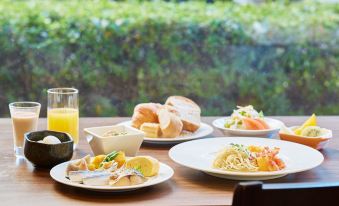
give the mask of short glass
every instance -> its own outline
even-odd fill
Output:
[[[50,130],[68,133],[73,138],[74,142],[74,150],[79,142],[79,120],[78,97],[78,90],[74,88],[53,88],[47,90],[48,96],[48,108],[47,108],[48,130]]]
[[[23,157],[24,134],[28,132],[35,131],[37,130],[39,116],[40,112],[41,104],[36,102],[14,102],[9,104],[9,107],[12,121],[13,131],[14,147],[15,155],[18,157]]]

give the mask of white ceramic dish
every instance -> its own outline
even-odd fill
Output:
[[[316,167],[322,163],[324,159],[323,155],[319,151],[303,145],[291,142],[273,139],[249,137],[218,137],[192,141],[179,144],[171,148],[169,152],[169,155],[172,160],[179,164],[193,169],[202,171],[211,175],[223,178],[238,180],[261,180],[272,179],[284,176],[290,174],[305,171]],[[218,152],[223,148],[231,143],[249,145],[255,145],[273,147],[280,147],[279,157],[282,158],[286,165],[285,169],[279,171],[269,172],[240,172],[226,171],[212,168],[212,164]]]
[[[86,138],[91,147],[92,150],[95,155],[103,154],[107,154],[113,151],[125,151],[126,156],[135,156],[139,150],[142,143],[144,137],[144,133],[132,127],[124,125],[116,125],[112,126],[107,126],[97,127],[85,128],[84,131],[86,135]],[[107,137],[103,137],[102,135],[107,132],[112,130],[116,132],[127,132],[127,134],[123,135]]]
[[[213,121],[213,126],[219,129],[225,135],[241,136],[254,137],[272,137],[277,136],[280,129],[282,125],[285,125],[280,121],[275,119],[269,118],[264,118],[267,123],[270,127],[272,129],[262,130],[250,130],[234,129],[226,128],[224,127],[226,120],[230,118],[231,117],[222,117],[224,118],[220,118]]]
[[[195,132],[190,134],[188,134],[174,138],[158,138],[144,137],[144,142],[148,143],[157,144],[171,144],[178,143],[191,140],[197,139],[208,136],[209,135],[213,132],[213,128],[211,126],[204,123],[201,123],[201,125],[199,129]],[[125,121],[118,124],[121,125],[129,126],[131,125],[131,121]]]
[[[174,173],[173,169],[169,166],[163,163],[160,163],[160,167],[158,175],[153,177],[149,177],[147,181],[142,184],[130,186],[122,186],[118,187],[108,186],[91,186],[73,182],[69,180],[69,179],[65,177],[66,171],[67,166],[69,162],[64,162],[52,168],[50,172],[50,176],[56,181],[63,184],[79,188],[81,188],[89,190],[105,192],[118,192],[129,191],[134,190],[159,184],[168,180],[172,177]]]

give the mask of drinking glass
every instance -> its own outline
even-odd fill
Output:
[[[25,133],[38,130],[37,129],[37,128],[41,104],[36,102],[14,102],[9,104],[9,107],[12,121],[13,131],[14,147],[15,155],[18,157],[23,157],[23,153],[24,135]]]
[[[74,150],[79,142],[79,120],[78,97],[78,90],[74,88],[53,88],[47,90],[48,96],[48,109],[47,107],[48,130],[50,130],[68,133],[73,138],[74,142]]]

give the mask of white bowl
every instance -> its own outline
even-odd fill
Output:
[[[282,125],[284,125],[281,121],[274,119],[265,117],[264,119],[266,122],[270,127],[270,129],[260,130],[251,130],[235,129],[225,128],[224,126],[226,122],[227,119],[230,119],[230,117],[223,117],[225,118],[220,118],[213,121],[213,126],[217,128],[225,135],[245,136],[262,137],[268,137],[270,138],[278,135],[278,133]]]
[[[86,138],[91,147],[92,150],[95,155],[107,154],[113,151],[124,151],[127,156],[135,156],[139,150],[144,138],[144,133],[134,128],[128,126],[120,125],[115,125],[113,126],[107,126],[97,127],[85,128],[84,131],[86,135]],[[127,135],[122,135],[107,137],[103,137],[102,135],[107,132],[113,130],[119,132],[127,132]]]

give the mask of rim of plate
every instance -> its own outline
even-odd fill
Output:
[[[195,170],[202,171],[207,173],[211,173],[224,175],[243,176],[254,176],[252,177],[259,176],[257,177],[264,176],[272,176],[279,175],[296,173],[309,170],[314,168],[322,164],[324,160],[324,157],[322,153],[321,153],[317,150],[307,146],[300,144],[292,142],[282,140],[274,139],[263,138],[253,137],[224,137],[220,136],[222,137],[216,137],[205,139],[194,140],[192,141],[181,143],[172,147],[169,151],[169,156],[172,160],[178,164]],[[286,168],[282,170],[269,172],[246,172],[226,171],[217,169],[213,169],[212,167],[208,168],[204,168],[196,167],[191,165],[187,165],[179,161],[175,158],[173,156],[174,151],[178,149],[177,148],[181,147],[186,146],[186,148],[190,148],[189,144],[194,144],[195,142],[202,141],[200,142],[207,141],[213,141],[217,139],[221,141],[222,140],[231,140],[232,138],[247,139],[248,139],[248,141],[254,140],[265,141],[270,141],[283,142],[284,144],[288,144],[295,145],[302,148],[313,152],[317,154],[321,159],[321,160],[311,166],[299,169],[286,169]]]
[[[224,117],[216,119],[212,122],[213,126],[219,129],[223,130],[232,131],[248,133],[253,133],[268,132],[272,132],[280,129],[279,127],[275,128],[260,130],[252,130],[236,129],[226,128],[223,126],[221,126],[219,122],[223,121],[224,122],[225,120],[230,118],[229,115],[228,117]],[[283,125],[285,124],[281,121],[276,119],[264,117],[264,119],[275,122],[279,124]]]
[[[179,142],[184,141],[197,139],[205,137],[213,133],[213,127],[205,123],[201,122],[201,125],[199,129],[195,132],[186,136],[171,138],[154,138],[146,137],[145,135],[144,140],[146,142]],[[131,126],[131,120],[126,120],[128,121],[124,121],[117,124],[119,125],[126,125]],[[199,131],[200,130],[202,131]]]
[[[164,163],[160,162],[160,168],[159,172],[160,174],[161,170],[166,171],[168,171],[163,174],[167,174],[163,177],[161,177],[159,173],[158,176],[154,177],[149,177],[148,181],[138,185],[126,186],[121,186],[117,187],[111,186],[94,186],[71,182],[70,180],[65,177],[65,174],[68,163],[76,160],[71,160],[57,165],[53,167],[50,171],[50,175],[55,181],[69,186],[81,188],[85,189],[96,190],[98,191],[103,190],[107,191],[108,190],[114,191],[129,190],[137,189],[155,185],[162,183],[170,179],[174,174],[174,170],[168,165]],[[58,170],[62,170],[62,174],[60,175]]]

